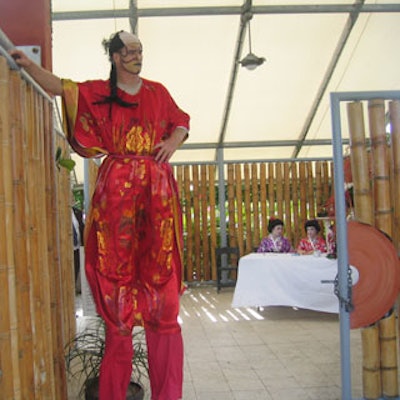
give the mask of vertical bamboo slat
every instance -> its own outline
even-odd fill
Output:
[[[368,110],[371,140],[371,149],[373,169],[374,196],[375,214],[375,226],[387,234],[391,237],[393,233],[392,225],[393,215],[392,199],[390,187],[390,163],[388,155],[390,154],[387,143],[386,134],[385,107],[384,100],[371,100],[368,104]],[[392,397],[398,397],[398,391],[396,332],[395,326],[394,315],[393,313],[388,317],[379,321],[381,353],[381,372],[382,390],[383,394]]]
[[[325,204],[328,199],[330,196],[330,184],[329,169],[329,165],[326,161],[322,163],[322,177],[323,175],[322,183],[322,187],[323,203]]]
[[[30,235],[29,240],[31,245],[33,310],[32,317],[36,326],[34,340],[35,386],[35,395],[39,398],[54,398],[54,372],[52,362],[51,339],[50,285],[47,258],[47,247],[46,210],[44,209],[45,199],[43,143],[43,131],[40,116],[43,112],[38,96],[29,85],[27,91],[28,108],[27,113],[27,147],[29,176],[28,181],[28,202],[34,212],[29,212]]]
[[[283,180],[282,167],[282,163],[279,162],[275,164],[276,188],[276,202],[277,216],[282,219],[283,213]]]
[[[236,223],[235,212],[236,207],[234,191],[235,185],[234,171],[234,167],[231,163],[227,167],[227,197],[228,207],[227,211],[228,221],[228,240],[229,246],[234,247],[236,246],[236,231],[235,227]]]
[[[66,370],[64,358],[64,344],[70,341],[76,334],[75,305],[75,290],[68,290],[61,278],[61,271],[62,261],[60,255],[58,244],[61,238],[60,234],[63,230],[58,217],[59,213],[58,207],[59,203],[58,199],[62,199],[60,194],[61,188],[56,179],[56,168],[53,160],[55,152],[55,141],[61,142],[65,143],[65,139],[60,137],[54,138],[51,121],[53,121],[52,114],[52,105],[46,102],[45,121],[45,126],[43,134],[45,146],[44,151],[44,158],[47,162],[47,167],[45,172],[47,221],[48,243],[48,254],[49,278],[51,283],[50,288],[52,329],[52,342],[55,382],[56,398],[63,399],[67,397],[67,389]],[[66,306],[62,301],[62,292],[67,292],[70,300]],[[66,191],[70,191],[70,184],[68,181],[68,186],[63,188]],[[58,311],[62,309],[66,309],[63,314]],[[70,252],[72,256],[72,242]],[[56,334],[63,331],[62,335]],[[59,221],[58,225],[53,221]],[[73,288],[74,283],[70,282]],[[56,190],[52,189],[56,186]]]
[[[395,314],[393,311],[390,315],[382,319],[379,324],[379,333],[381,357],[381,368],[382,392],[385,398],[393,398],[398,397],[398,362],[397,364],[398,356],[397,346],[396,325],[396,319]]]
[[[362,103],[358,102],[348,103],[348,108],[347,106],[351,153],[351,167],[353,179],[354,191],[355,215],[358,221],[373,225],[374,220],[373,213],[373,202],[369,179],[368,159],[365,142],[365,130]],[[363,392],[365,397],[369,399],[379,399],[382,391],[380,371],[379,367],[380,361],[380,353],[378,327],[375,325],[362,330],[363,360]]]
[[[396,100],[389,102],[389,106],[390,116],[392,148],[393,170],[393,186],[392,190],[393,194],[393,202],[394,212],[393,225],[395,228],[393,232],[393,239],[399,255],[400,255],[400,228],[399,230],[400,222],[400,100]]]
[[[299,193],[298,188],[299,184],[298,180],[297,163],[293,162],[292,161],[290,171],[291,169],[291,185],[292,203],[293,215],[292,220],[286,227],[286,235],[290,240],[295,249],[300,238],[299,219]]]
[[[300,203],[300,223],[302,227],[304,223],[307,219],[307,208],[306,175],[306,166],[305,162],[300,162],[299,165],[299,181]]]
[[[185,202],[185,207],[184,214],[186,222],[186,262],[187,278],[190,282],[194,278],[193,271],[193,262],[192,258],[193,250],[193,238],[192,219],[191,215],[192,207],[191,184],[190,173],[190,166],[184,166],[184,180]],[[196,280],[200,278],[196,276]]]
[[[372,326],[361,330],[362,338],[363,368],[363,376],[362,376],[364,396],[367,399],[379,399],[382,393],[381,386],[380,361],[379,331],[379,330],[376,324]]]
[[[210,280],[210,270],[208,266],[208,261],[210,257],[209,252],[208,222],[208,206],[209,202],[207,194],[208,190],[207,173],[207,165],[201,165],[200,170],[200,198],[201,218],[201,222],[202,254],[202,266],[203,276],[206,281]]]
[[[16,298],[14,289],[15,281],[15,273],[13,257],[12,236],[10,236],[10,230],[12,227],[12,205],[11,156],[10,140],[9,136],[10,130],[9,111],[9,71],[4,57],[0,57],[0,164],[2,168],[0,170],[0,218],[4,222],[0,224],[0,233],[2,240],[0,240],[0,303],[2,306],[0,321],[0,391],[5,398],[14,398],[20,389],[18,362],[18,353],[16,325],[16,306],[15,302]]]
[[[258,245],[260,240],[260,224],[259,201],[259,184],[258,177],[257,164],[253,163],[251,166],[251,172],[252,192],[252,196],[253,218],[253,226],[252,249]]]
[[[275,214],[275,187],[274,168],[274,164],[269,162],[268,167],[268,211],[269,217],[273,217]]]
[[[251,214],[251,210],[250,189],[251,185],[250,184],[250,178],[249,165],[244,163],[244,196],[245,200],[244,205],[245,212],[246,230],[245,252],[248,253],[252,251],[252,243]]]
[[[217,234],[216,229],[217,225],[216,216],[216,202],[215,179],[215,169],[214,165],[208,165],[209,189],[209,195],[210,217],[210,239],[211,245],[210,243],[211,251],[211,277],[214,281],[216,278],[216,265],[215,250],[217,242]]]
[[[266,171],[266,167],[265,163],[261,163],[263,164],[260,164],[260,192],[261,214],[261,238],[266,237],[268,232],[267,227],[268,222],[267,205],[267,190]],[[258,247],[259,243],[259,242],[255,243]]]
[[[387,234],[392,238],[392,213],[390,187],[390,175],[388,153],[385,124],[385,105],[383,100],[371,100],[368,104],[368,110],[371,140],[371,150],[373,166],[373,176],[375,215],[375,226]]]
[[[314,183],[314,179],[313,174],[312,163],[307,161],[306,165],[307,187],[307,200],[309,207],[308,214],[309,212],[309,217],[310,219],[314,219],[316,215],[315,212],[315,202]]]
[[[182,220],[184,223],[184,195],[183,174],[183,167],[181,166],[175,166],[177,167],[173,167],[174,175],[175,178],[177,182],[178,192],[179,197],[181,206],[182,208]],[[187,280],[186,275],[185,277],[186,273],[185,262],[183,262],[182,275],[181,279],[184,281]],[[186,246],[184,244],[183,249],[183,257],[182,255],[183,260],[186,260],[186,256],[185,251]],[[185,232],[185,227],[183,224],[183,229]]]
[[[348,117],[351,153],[351,166],[353,179],[354,189],[355,216],[358,221],[373,225],[374,220],[373,215],[372,195],[369,178],[368,160],[365,141],[365,129],[362,102],[354,102],[348,104]]]
[[[27,201],[26,187],[27,183],[25,172],[27,168],[26,162],[28,155],[25,150],[25,138],[21,116],[26,114],[23,100],[22,102],[24,90],[26,89],[17,73],[11,74],[11,90],[16,95],[12,97],[11,112],[12,126],[11,133],[12,137],[13,161],[13,172],[14,200],[15,204],[14,213],[14,225],[15,229],[14,244],[18,248],[18,252],[15,252],[15,269],[17,278],[16,283],[16,290],[19,295],[16,298],[16,307],[18,311],[16,317],[18,321],[18,339],[21,391],[21,397],[28,398],[34,391],[33,335],[32,328],[32,324],[30,316],[31,307],[30,300],[30,289],[31,285],[30,276],[29,247],[26,215],[29,211]]]
[[[201,245],[200,234],[200,215],[199,192],[199,170],[198,165],[192,165],[193,190],[193,209],[194,213],[193,217],[193,221],[194,247],[194,264],[197,278],[202,279],[201,272],[201,264],[200,249]]]
[[[243,202],[242,189],[242,182],[241,165],[236,163],[235,168],[235,178],[236,186],[235,190],[237,203],[238,204],[237,213],[237,218],[238,228],[237,232],[238,236],[238,242],[239,246],[240,254],[244,254],[244,244],[243,240],[244,236],[243,221],[243,211],[242,206]]]
[[[292,214],[291,205],[291,196],[290,173],[290,167],[289,163],[284,163],[284,212],[285,232],[290,232],[291,230],[291,220]],[[290,235],[285,234],[289,239],[290,241],[291,239],[291,235],[289,234]]]
[[[325,210],[323,208],[324,205],[322,191],[322,165],[320,161],[315,162],[315,191],[316,201],[317,215]]]

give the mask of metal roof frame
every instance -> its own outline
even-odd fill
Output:
[[[213,143],[190,143],[182,145],[181,149],[206,149],[273,146],[294,146],[292,157],[297,158],[303,146],[324,145],[333,145],[330,140],[307,140],[307,136],[322,99],[326,91],[351,32],[358,18],[361,13],[400,13],[400,4],[365,4],[365,0],[355,0],[353,4],[314,4],[253,6],[251,0],[245,0],[242,6],[175,7],[155,8],[138,8],[135,0],[129,0],[129,8],[121,9],[53,12],[52,19],[58,21],[92,19],[129,18],[132,31],[135,31],[137,18],[168,17],[234,15],[241,16],[232,65],[229,84],[227,90],[218,141]],[[245,143],[241,142],[225,142],[225,135],[230,114],[231,107],[234,96],[235,87],[246,28],[249,22],[255,14],[339,14],[348,14],[348,18],[336,46],[308,113],[305,119],[297,140],[279,141],[253,141]],[[214,158],[217,159],[217,151]]]

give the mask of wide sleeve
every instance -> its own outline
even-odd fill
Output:
[[[269,241],[268,237],[266,237],[262,239],[258,248],[257,251],[259,253],[271,252],[271,247],[270,249]]]
[[[62,80],[63,89],[62,104],[64,129],[68,140],[71,146],[77,153],[83,157],[93,157],[100,156],[107,153],[104,147],[100,129],[98,125],[99,117],[93,113],[93,104],[94,100],[91,95],[93,92],[92,87],[96,82],[79,83],[69,80]]]
[[[165,87],[162,84],[161,87],[164,92],[164,99],[167,106],[167,111],[169,122],[167,128],[167,134],[168,136],[172,134],[176,128],[180,127],[185,128],[188,132],[190,128],[190,116],[186,112],[179,108],[175,101]],[[185,141],[188,136],[186,134]]]

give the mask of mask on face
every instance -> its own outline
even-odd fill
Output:
[[[125,70],[134,74],[139,74],[141,70],[142,54],[142,49],[140,43],[136,43],[125,47],[119,51],[121,58],[121,62]]]

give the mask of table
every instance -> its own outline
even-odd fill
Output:
[[[327,258],[323,255],[317,257],[313,255],[299,255],[292,253],[251,253],[239,259],[238,276],[231,307],[288,306],[301,308],[330,313],[339,313],[339,301],[334,292],[334,283],[320,283],[325,280],[333,281],[337,274],[337,260]],[[358,270],[351,266],[353,285],[358,281]]]

